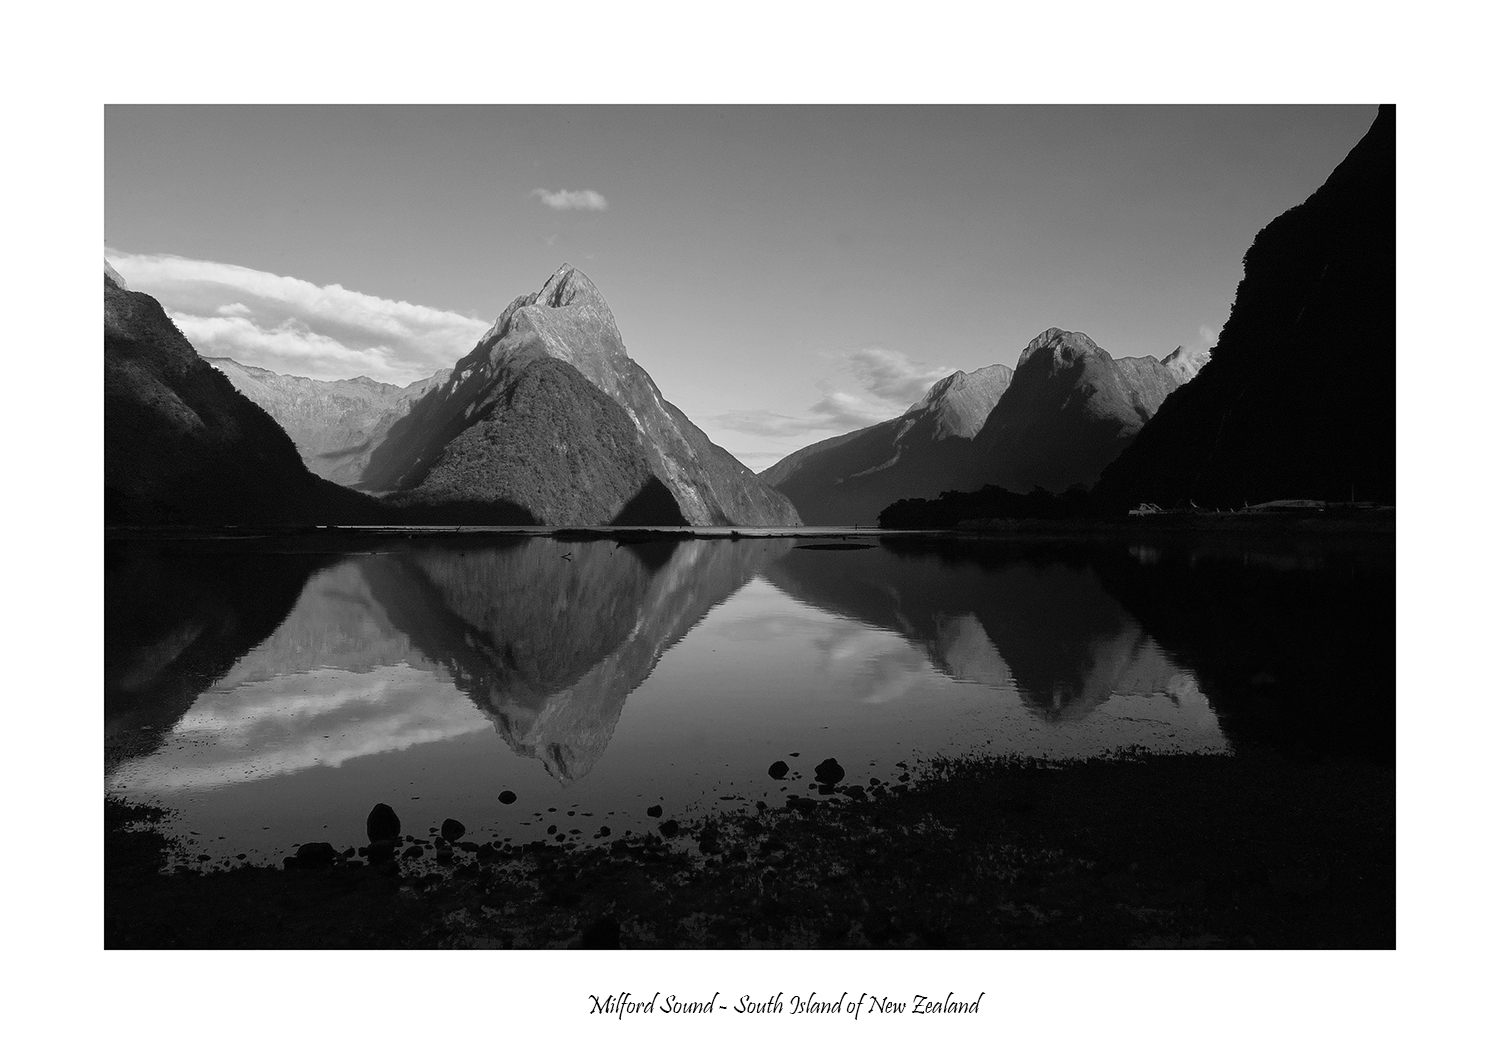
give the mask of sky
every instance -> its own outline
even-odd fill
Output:
[[[629,351],[676,406],[755,471],[812,442],[896,416],[946,374],[997,363],[1012,365],[1031,338],[1052,326],[1085,332],[1116,358],[1211,346],[1228,313],[1255,232],[1316,189],[1374,121],[1371,106],[683,106],[669,107],[105,106],[104,121],[105,255],[131,287],[155,295],[202,354],[323,380],[361,375],[404,385],[460,359],[508,303],[569,262],[587,273],[610,305]]]

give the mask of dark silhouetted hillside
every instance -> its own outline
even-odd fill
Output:
[[[1194,381],[1169,397],[1130,447],[1103,473],[1098,493],[1116,508],[1143,501],[1166,505],[1190,499],[1202,505],[1238,505],[1280,499],[1395,501],[1395,107],[1385,105],[1365,136],[1309,200],[1276,218],[1258,234],[1246,255],[1234,306],[1210,361]]]
[[[104,285],[105,524],[180,525],[365,522],[378,517],[378,504],[308,473],[290,439],[266,412],[239,393],[224,375],[201,359],[151,296],[128,290],[106,264]]]

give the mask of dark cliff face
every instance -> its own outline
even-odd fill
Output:
[[[1231,506],[1280,499],[1395,501],[1395,109],[1382,106],[1372,127],[1316,193],[1263,228],[1246,254],[1244,277],[1212,358],[1192,383],[1170,397],[1128,450],[1103,475],[1097,492],[1112,504],[1195,502]]]
[[[502,473],[508,498],[543,523],[607,523],[632,514],[617,494],[584,493],[602,477],[623,480],[668,522],[698,525],[776,525],[799,523],[793,505],[704,435],[678,409],[664,400],[650,376],[628,356],[608,305],[585,275],[565,265],[537,292],[514,300],[470,354],[456,363],[447,381],[421,398],[373,453],[362,482],[370,490],[408,493],[409,500],[422,501],[441,493],[446,501],[482,500],[485,451],[497,452],[502,441],[514,451]],[[466,437],[454,451],[449,448],[474,428],[484,434]],[[649,472],[640,476],[641,459]]]
[[[269,414],[239,393],[224,375],[200,358],[152,297],[126,288],[107,267],[104,282],[105,515],[107,524],[212,524],[358,522],[373,517],[374,502],[315,477],[305,469],[292,442]]]
[[[394,425],[424,393],[447,380],[448,370],[439,371],[431,377],[403,386],[378,382],[366,377],[329,381],[280,374],[225,358],[208,358],[209,362],[226,375],[239,391],[269,413],[292,439],[309,471],[343,486],[357,487],[373,452]]]
[[[1151,357],[1114,359],[1085,334],[1049,329],[1033,340],[1021,354],[1013,378],[973,441],[974,455],[965,490],[993,484],[1021,494],[1038,487],[1055,492],[1096,482],[1100,472],[1125,449],[1170,393],[1191,373],[1189,363],[1170,355],[1171,367]]]
[[[967,373],[960,371],[939,382],[901,417],[814,444],[793,453],[762,473],[760,478],[791,498],[804,522],[818,525],[873,524],[882,509],[903,497],[933,497],[965,480],[972,439],[1011,380],[1012,370],[1000,364]]]

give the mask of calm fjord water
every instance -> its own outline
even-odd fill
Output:
[[[106,793],[166,806],[190,856],[274,862],[305,840],[360,846],[369,807],[387,801],[416,836],[455,816],[477,841],[552,839],[550,825],[571,842],[656,829],[651,805],[677,818],[808,793],[816,763],[836,756],[853,784],[897,780],[917,758],[975,751],[1066,759],[1117,750],[1227,752],[1244,743],[1386,755],[1394,749],[1394,542],[1270,542],[1049,544],[865,538],[845,547],[793,538],[568,541],[531,537],[371,542],[373,552],[275,552],[111,542],[106,551]],[[766,772],[779,759],[792,771],[780,782]]]

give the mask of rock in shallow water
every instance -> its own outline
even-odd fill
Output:
[[[827,758],[815,768],[815,776],[819,784],[834,785],[840,782],[845,777],[845,771],[835,758]]]
[[[660,805],[652,805],[646,810],[648,815],[652,817],[660,817],[664,811]]]
[[[509,805],[513,803],[517,800],[517,796],[513,791],[505,790],[498,796],[498,800],[503,804]]]
[[[318,868],[331,866],[338,854],[332,845],[326,842],[315,842],[302,844],[296,852],[295,860],[298,867],[307,868]]]
[[[371,842],[393,840],[399,837],[401,830],[400,820],[394,810],[388,804],[378,803],[373,808],[367,818],[366,824],[367,836]]]
[[[440,831],[441,837],[450,842],[458,842],[466,832],[466,827],[456,819],[448,818],[443,821]]]
[[[778,760],[769,767],[768,774],[773,779],[781,779],[785,777],[789,770],[789,766],[783,761]]]

